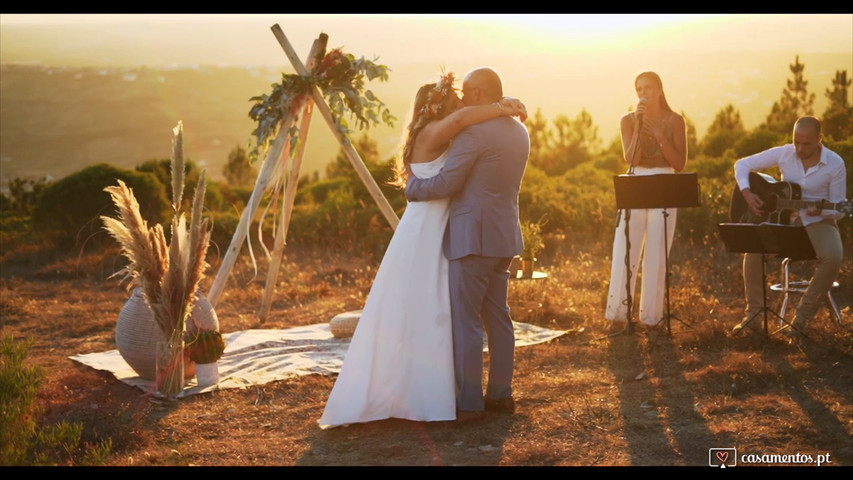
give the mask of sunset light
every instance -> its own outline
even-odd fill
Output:
[[[646,467],[853,466],[853,14],[626,13],[134,13],[0,14],[0,465],[110,467]]]
[[[853,15],[757,14],[175,14],[4,14],[0,19],[0,50],[4,64],[167,68],[232,67],[250,69],[267,85],[281,72],[292,72],[291,66],[269,28],[278,23],[299,55],[305,56],[317,34],[328,33],[330,44],[389,66],[390,82],[371,86],[402,123],[409,112],[413,93],[421,83],[434,80],[442,68],[461,74],[480,65],[490,65],[502,73],[506,92],[525,100],[532,112],[540,110],[544,118],[588,112],[607,142],[618,133],[616,121],[636,100],[631,80],[640,71],[655,70],[662,76],[670,103],[687,114],[701,135],[721,108],[730,102],[738,107],[748,128],[760,122],[785,84],[790,65],[799,54],[820,110],[827,100],[823,94],[836,70],[853,71]],[[379,128],[372,132],[382,152],[391,153],[400,143],[400,130]],[[177,116],[190,109],[171,93],[174,85],[158,84],[156,91],[168,96],[167,109]],[[218,139],[209,145],[195,145],[197,139],[189,135],[187,143],[211,152],[227,149],[231,140]],[[231,122],[244,121],[244,106],[236,105],[241,117]],[[242,95],[242,102],[259,92],[249,90]],[[3,165],[10,173],[24,165]],[[319,156],[335,155],[330,150]]]

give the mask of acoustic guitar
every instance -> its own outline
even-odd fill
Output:
[[[767,174],[753,171],[749,175],[750,191],[758,196],[764,202],[763,209],[764,216],[757,217],[748,206],[736,184],[732,195],[730,211],[730,218],[733,223],[770,223],[787,225],[791,223],[791,216],[792,212],[812,206],[816,206],[821,209],[836,210],[850,215],[853,211],[853,202],[847,200],[835,203],[824,200],[803,200],[801,187],[795,183],[780,181]]]

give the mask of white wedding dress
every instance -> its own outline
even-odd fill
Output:
[[[448,215],[448,198],[426,202],[410,202],[403,214],[381,262],[340,371],[318,424],[324,428],[391,418],[419,421],[447,421],[455,419],[455,387],[447,261],[441,248]],[[421,179],[438,173],[448,156],[446,152],[433,161],[412,165],[413,173]]]

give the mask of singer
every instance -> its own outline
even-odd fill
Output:
[[[615,334],[625,330],[627,324],[629,288],[633,299],[638,272],[642,277],[641,297],[639,304],[639,325],[647,332],[660,325],[663,318],[666,274],[666,247],[671,247],[676,223],[676,209],[634,209],[619,211],[613,245],[611,275],[605,317],[609,322],[608,334]],[[639,101],[634,111],[622,116],[620,124],[624,159],[629,165],[628,174],[647,175],[681,172],[684,168],[687,160],[687,138],[685,122],[682,116],[674,112],[667,102],[660,77],[654,72],[648,71],[639,74],[635,79],[634,86]],[[637,271],[642,254],[642,272]],[[663,237],[665,224],[667,238]]]

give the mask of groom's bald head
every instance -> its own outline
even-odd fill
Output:
[[[502,83],[498,73],[493,69],[489,67],[480,67],[469,72],[466,76],[463,82],[463,102],[467,105],[481,105],[496,102],[503,98]]]

